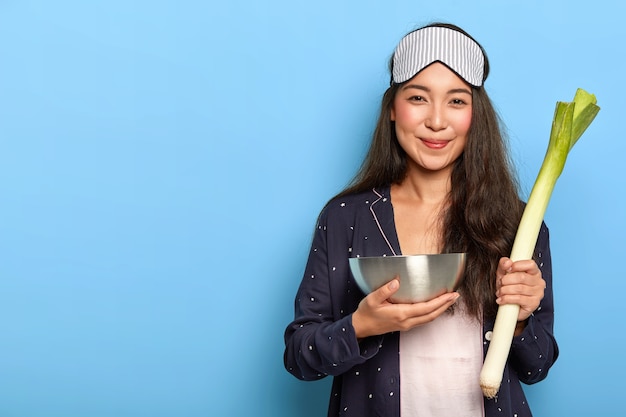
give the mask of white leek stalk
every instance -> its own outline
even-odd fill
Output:
[[[596,97],[581,89],[577,89],[573,102],[557,102],[548,148],[540,170],[533,187],[519,225],[510,256],[512,261],[532,259],[539,232],[554,186],[564,167],[568,153],[593,120],[600,109],[596,104]],[[520,306],[510,304],[499,306],[489,348],[480,375],[480,384],[484,395],[489,398],[494,398],[499,390],[517,322]]]

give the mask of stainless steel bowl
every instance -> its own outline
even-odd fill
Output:
[[[367,295],[398,276],[400,283],[400,288],[389,300],[396,303],[411,303],[429,300],[439,295],[456,290],[461,282],[465,268],[466,253],[453,253],[447,254],[410,255],[406,256],[366,257],[349,258],[349,262],[352,273],[360,289]]]

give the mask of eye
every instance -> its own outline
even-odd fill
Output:
[[[460,98],[456,98],[451,100],[451,105],[459,107],[464,106],[468,104],[468,102]]]
[[[424,97],[419,95],[413,95],[415,96],[411,96],[407,99],[410,101],[419,101],[417,102],[425,101]]]

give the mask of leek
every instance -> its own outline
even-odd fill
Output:
[[[558,178],[562,172],[569,152],[593,120],[600,109],[596,104],[595,96],[581,89],[577,89],[573,102],[557,102],[547,151],[520,221],[510,256],[512,261],[532,259],[540,228],[554,187]],[[489,348],[480,375],[480,384],[484,395],[489,398],[494,398],[499,390],[506,361],[508,357],[520,309],[519,305],[508,304],[499,306]]]

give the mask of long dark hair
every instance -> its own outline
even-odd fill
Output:
[[[465,277],[459,290],[469,313],[479,318],[483,315],[493,317],[497,311],[495,275],[499,257],[509,256],[524,205],[519,198],[519,188],[507,150],[501,122],[483,86],[472,88],[472,119],[464,152],[455,162],[451,176],[451,191],[441,219],[443,253],[468,252]],[[339,196],[360,192],[399,183],[405,178],[407,170],[406,156],[397,139],[394,124],[391,120],[391,111],[395,95],[402,85],[392,83],[383,95],[380,112],[368,153],[359,171],[351,183]],[[457,26],[443,23],[435,23],[427,26],[440,26],[459,31],[469,37],[467,33]],[[488,76],[489,66],[485,50],[484,80]],[[388,66],[392,72],[393,56]]]

